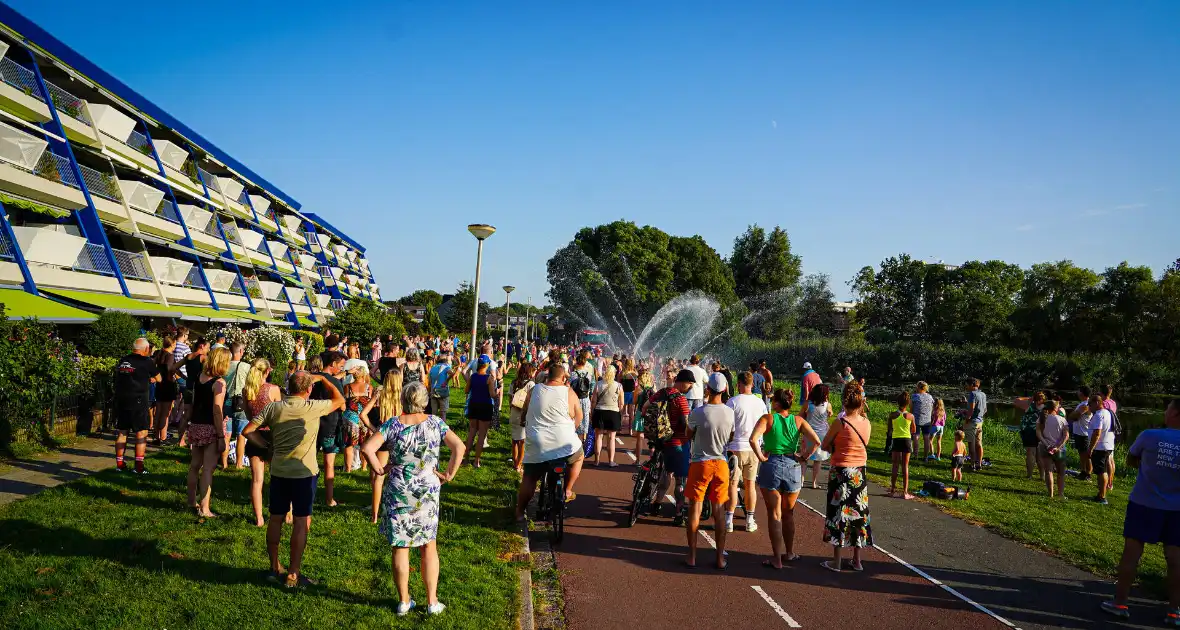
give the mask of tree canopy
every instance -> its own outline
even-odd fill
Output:
[[[428,289],[419,289],[406,296],[401,297],[396,301],[400,304],[406,306],[438,307],[442,304],[443,298],[442,294],[436,291]]]
[[[336,311],[326,326],[334,332],[350,339],[366,342],[379,337],[390,336],[399,339],[407,333],[398,314],[378,303],[367,299],[351,299],[347,306]]]

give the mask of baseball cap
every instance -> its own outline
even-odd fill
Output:
[[[809,362],[805,362],[803,365],[803,369],[812,369],[812,364]]]
[[[708,388],[711,392],[718,393],[726,392],[728,388],[727,380],[723,374],[719,372],[714,372],[709,376],[708,383]]]
[[[696,383],[696,378],[694,373],[690,370],[686,369],[681,369],[678,373],[675,379],[675,383]]]
[[[486,354],[481,354],[477,360],[478,364],[482,365],[486,365],[491,363],[491,358]]]

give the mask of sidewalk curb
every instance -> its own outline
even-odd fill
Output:
[[[531,577],[532,569],[531,552],[529,542],[529,533],[526,521],[520,525],[520,534],[523,540],[523,555],[529,559],[529,566],[519,570],[521,606],[518,621],[519,630],[534,630],[535,626]]]

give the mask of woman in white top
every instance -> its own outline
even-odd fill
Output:
[[[595,466],[599,466],[603,442],[607,443],[610,468],[617,467],[615,460],[616,447],[615,438],[621,426],[622,416],[621,411],[624,407],[624,396],[621,384],[615,380],[616,368],[610,364],[606,369],[603,379],[599,383],[591,395],[592,423],[595,433]]]
[[[575,429],[582,422],[582,409],[576,394],[568,386],[567,371],[559,362],[553,362],[548,369],[545,382],[536,385],[527,400],[522,414],[525,419],[525,447],[523,476],[517,499],[516,520],[523,520],[526,508],[533,496],[538,481],[553,464],[561,462],[568,464],[568,484],[566,488],[566,501],[572,500],[575,495],[573,489],[580,474],[583,459],[582,444]]]
[[[830,417],[834,414],[829,399],[830,388],[824,384],[818,384],[812,388],[808,399],[806,419],[808,424],[814,431],[822,444],[828,430]],[[813,490],[819,488],[818,482],[822,461],[828,460],[829,454],[818,447],[811,457],[812,485]]]

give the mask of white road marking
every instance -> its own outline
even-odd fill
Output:
[[[801,628],[802,626],[797,622],[773,599],[759,586],[754,585],[750,587],[760,595],[765,602],[792,628]]]
[[[624,443],[622,439],[617,436],[616,435],[615,440],[618,445],[623,445]]]
[[[707,533],[703,530],[698,530],[698,533],[715,549],[718,547],[714,539]]]
[[[632,461],[637,461],[637,458],[635,454],[631,451],[625,451],[627,450],[623,451]]]
[[[1015,630],[1022,630],[1013,623],[963,594],[909,563],[878,545],[874,544],[874,548],[933,584],[941,588],[952,595],[1001,623]],[[823,516],[827,516],[800,499],[798,503],[815,513]]]

